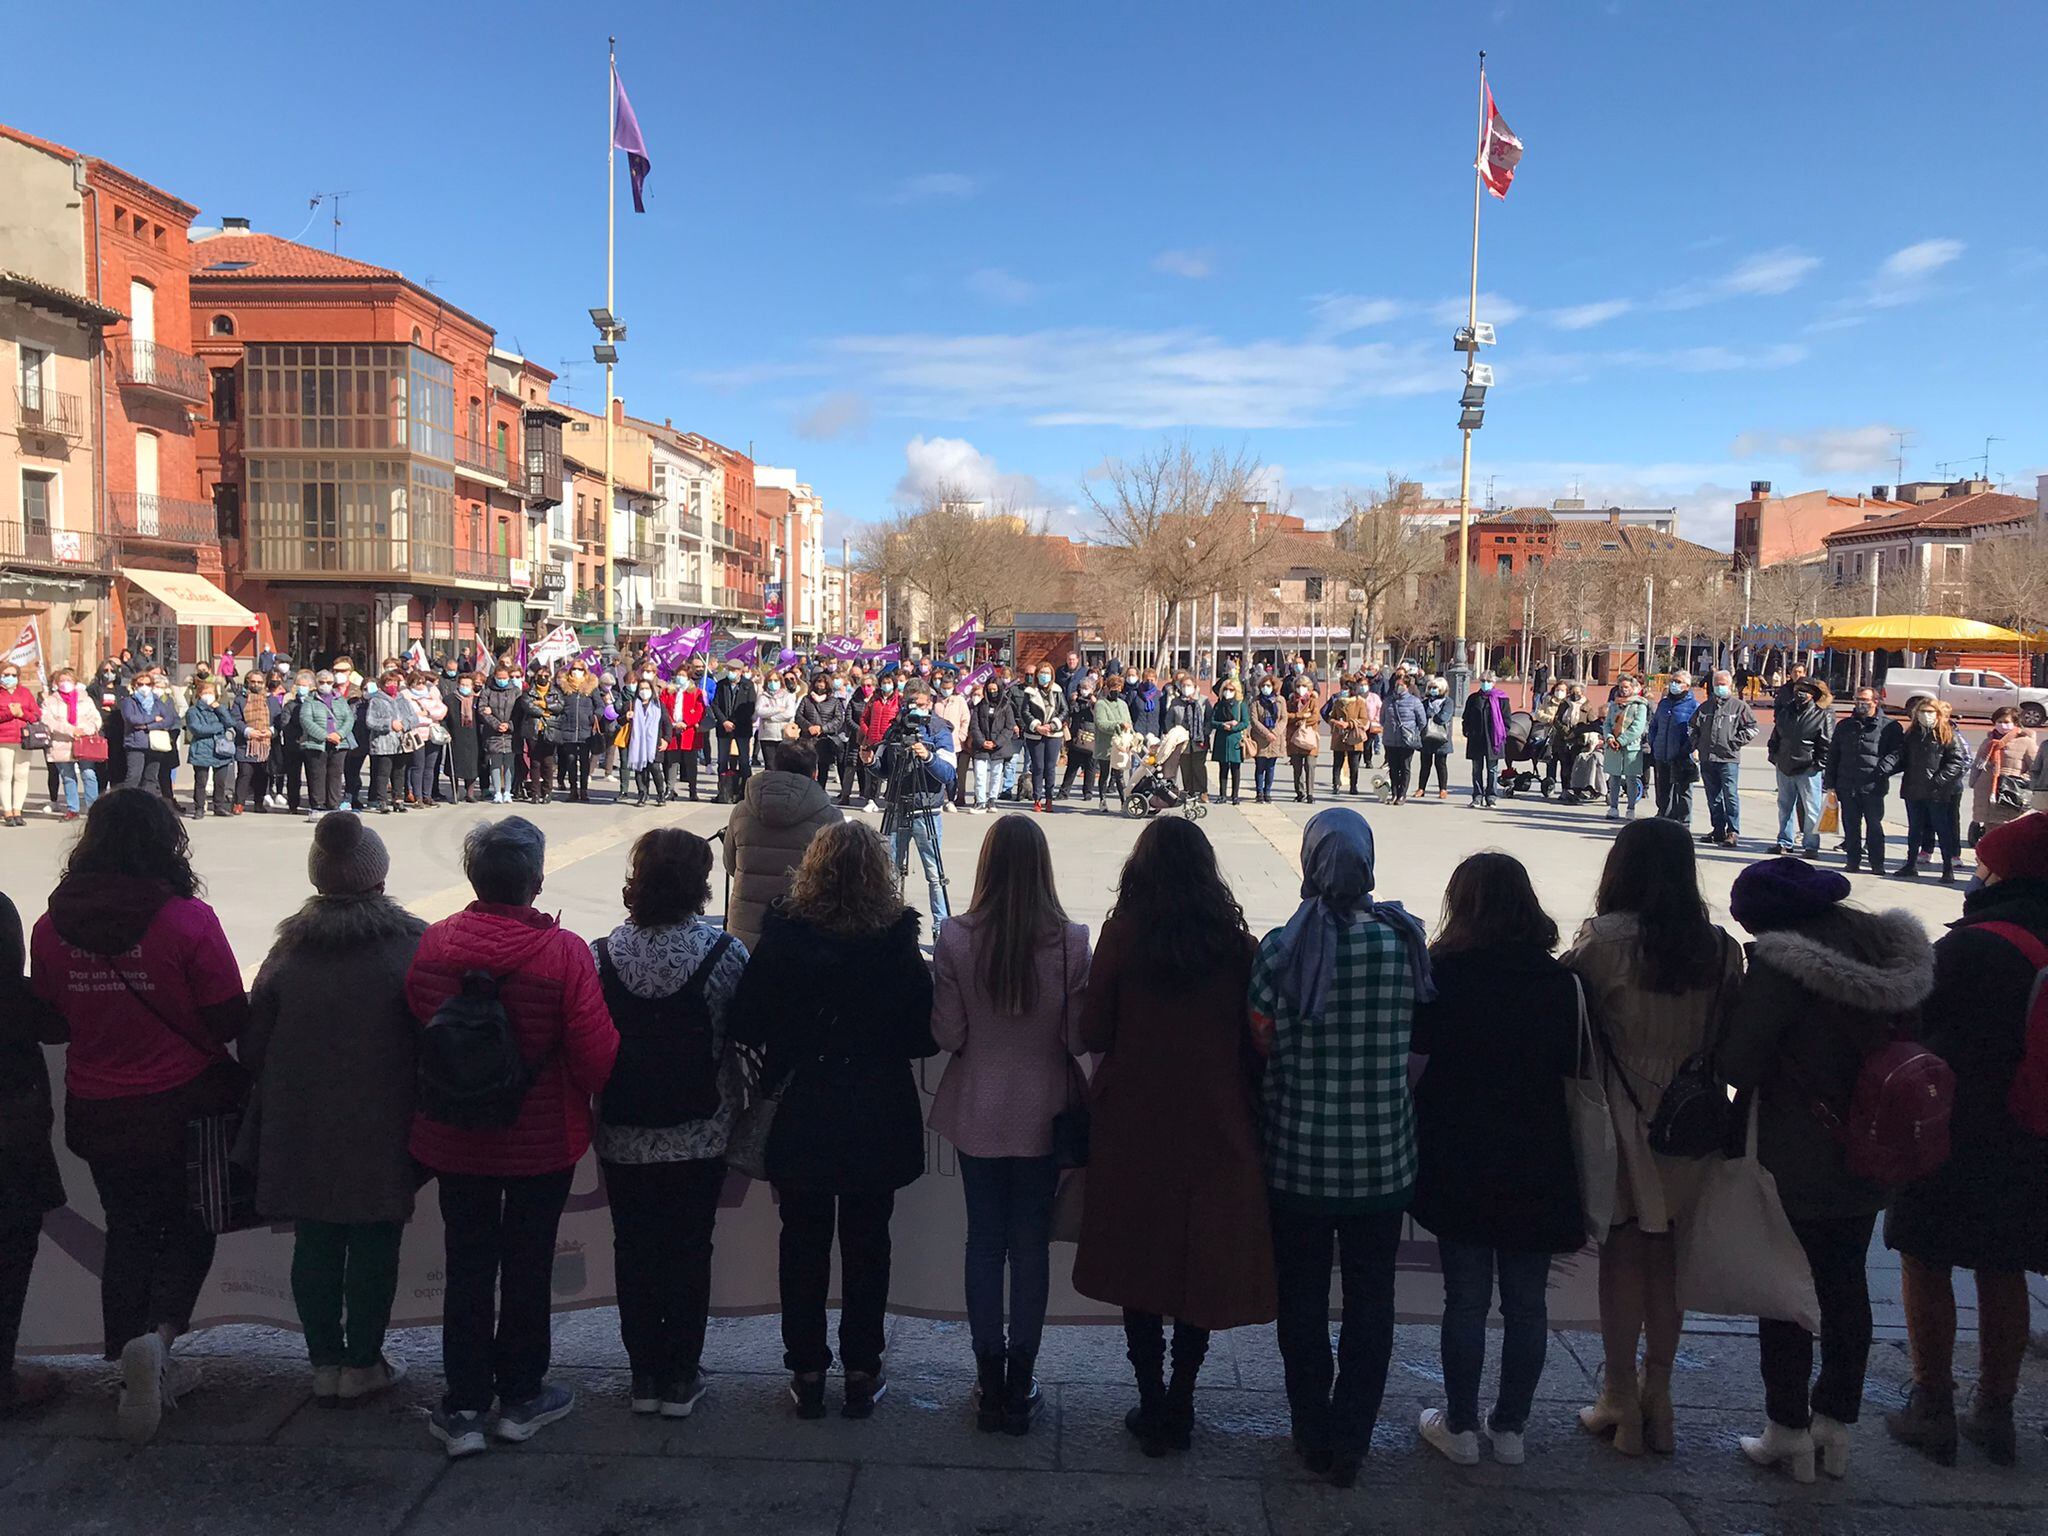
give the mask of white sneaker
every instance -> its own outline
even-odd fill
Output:
[[[1526,1458],[1524,1435],[1520,1432],[1498,1431],[1489,1428],[1486,1433],[1495,1462],[1506,1465],[1522,1465]]]
[[[118,1434],[132,1444],[149,1444],[160,1426],[164,1404],[164,1377],[168,1352],[160,1336],[152,1331],[128,1341],[121,1353],[120,1362],[122,1381],[116,1416]]]
[[[1464,1466],[1476,1465],[1479,1460],[1478,1436],[1476,1431],[1454,1432],[1449,1429],[1447,1418],[1443,1410],[1433,1408],[1423,1411],[1418,1422],[1418,1433],[1421,1439],[1441,1453],[1454,1464]]]
[[[353,1406],[388,1391],[406,1378],[410,1371],[405,1361],[382,1356],[378,1364],[368,1367],[348,1367],[341,1371],[337,1394],[343,1406]]]
[[[863,810],[868,813],[876,813],[879,809],[877,802],[870,800],[864,805]]]

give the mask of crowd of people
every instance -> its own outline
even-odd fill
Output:
[[[1303,830],[1301,905],[1283,926],[1255,936],[1198,823],[1159,817],[1137,837],[1098,936],[1068,917],[1040,821],[1008,814],[984,838],[969,905],[924,948],[880,834],[835,808],[797,764],[763,774],[790,803],[743,841],[741,906],[710,922],[712,846],[682,827],[651,828],[630,849],[619,925],[590,944],[541,911],[546,835],[522,815],[477,823],[463,842],[471,905],[428,925],[390,899],[386,844],[359,814],[323,817],[307,854],[312,896],[282,924],[250,987],[191,866],[187,828],[163,797],[125,788],[96,801],[26,947],[11,907],[0,925],[0,1339],[10,1359],[43,1213],[63,1202],[42,1044],[64,1042],[65,1133],[107,1213],[101,1296],[106,1359],[120,1362],[119,1428],[141,1442],[200,1381],[174,1343],[190,1325],[222,1225],[190,1200],[187,1126],[214,1116],[239,1125],[234,1161],[253,1173],[252,1219],[295,1225],[291,1279],[318,1403],[354,1404],[388,1391],[409,1369],[385,1348],[404,1226],[431,1181],[445,1228],[441,1395],[429,1425],[451,1458],[530,1438],[576,1406],[550,1374],[549,1273],[574,1167],[594,1148],[610,1203],[629,1412],[685,1419],[700,1405],[719,1193],[734,1167],[774,1186],[787,1392],[798,1419],[822,1418],[836,1359],[844,1417],[870,1417],[889,1391],[884,1352],[895,1195],[925,1173],[927,1125],[958,1151],[967,1227],[963,1274],[979,1430],[1028,1435],[1044,1401],[1036,1377],[1054,1239],[1074,1241],[1075,1289],[1121,1312],[1136,1393],[1125,1424],[1147,1457],[1191,1448],[1198,1382],[1214,1330],[1276,1325],[1296,1452],[1338,1486],[1354,1482],[1383,1408],[1404,1220],[1432,1233],[1444,1281],[1443,1396],[1415,1433],[1453,1463],[1518,1462],[1548,1346],[1546,1287],[1556,1257],[1597,1244],[1603,1371],[1579,1422],[1625,1457],[1676,1449],[1672,1372],[1688,1297],[1728,1270],[1758,1304],[1764,1425],[1740,1450],[1803,1481],[1846,1474],[1873,1333],[1865,1258],[1878,1218],[1902,1265],[1914,1388],[1888,1433],[1945,1465],[1965,1439],[2010,1464],[2030,1273],[2048,1272],[2048,1011],[2028,1008],[2048,956],[2048,815],[2026,814],[1986,830],[1961,920],[1934,943],[1911,915],[1852,907],[1845,875],[1790,856],[1746,866],[1729,905],[1747,943],[1711,921],[1688,833],[1668,817],[1633,821],[1612,842],[1592,912],[1568,944],[1516,858],[1479,852],[1455,869],[1434,926],[1381,895],[1372,828],[1356,807],[1326,807]],[[1747,1204],[1714,1195],[1753,1158],[1774,1182],[1782,1242],[1758,1241]],[[1955,1379],[1955,1268],[1975,1272],[1979,1366],[1965,1402]],[[0,1383],[0,1408],[29,1412],[59,1390],[56,1375],[17,1361]],[[1494,1401],[1480,1401],[1489,1307],[1504,1315]],[[950,1053],[928,1114],[914,1063]],[[826,1330],[835,1242],[841,1274],[837,1340]],[[1332,1360],[1332,1272],[1344,1319]]]

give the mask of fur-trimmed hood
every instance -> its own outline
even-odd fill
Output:
[[[1901,908],[1875,914],[1837,907],[1814,922],[1796,929],[1767,930],[1754,941],[1754,960],[1777,969],[1820,998],[1870,1013],[1890,1015],[1917,1009],[1933,991],[1934,964],[1931,944],[1921,920]]]
[[[360,896],[313,896],[296,912],[284,919],[275,931],[279,950],[314,946],[326,950],[345,950],[401,940],[414,948],[428,925],[382,892]]]

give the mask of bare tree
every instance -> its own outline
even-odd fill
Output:
[[[1362,596],[1364,615],[1363,637],[1367,656],[1376,654],[1390,594],[1406,591],[1414,580],[1440,570],[1444,563],[1441,536],[1417,526],[1410,509],[1420,490],[1390,470],[1384,489],[1371,492],[1363,501],[1354,495],[1346,495],[1343,516],[1334,537],[1337,553],[1332,572]]]
[[[1006,622],[1018,609],[1036,606],[1052,594],[1062,574],[1042,521],[1008,504],[991,508],[955,485],[942,484],[929,489],[916,509],[864,530],[859,545],[857,568],[894,588],[905,589],[923,599],[928,634],[911,638],[939,638],[972,614],[989,623]]]
[[[2048,626],[2048,534],[2039,531],[1981,539],[1971,546],[1967,559],[1967,613],[1974,618],[2027,632]]]

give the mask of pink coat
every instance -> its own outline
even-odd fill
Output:
[[[948,920],[934,946],[933,1036],[941,1048],[951,1052],[928,1123],[962,1153],[982,1157],[1036,1157],[1050,1154],[1052,1117],[1081,1100],[1082,1087],[1070,1060],[1081,1053],[1080,1024],[1090,962],[1089,932],[1084,924],[1068,923],[1060,943],[1046,942],[1039,951],[1037,1000],[1023,1016],[1002,1014],[977,979],[976,939],[982,922],[972,912]]]
[[[527,1062],[543,1064],[513,1126],[492,1130],[462,1129],[416,1114],[408,1144],[413,1157],[435,1172],[511,1177],[555,1172],[575,1166],[590,1143],[591,1100],[608,1082],[619,1044],[588,944],[534,908],[479,901],[425,930],[406,982],[407,1004],[423,1027],[441,1005],[460,991],[464,972],[483,968],[500,977],[500,992]]]

